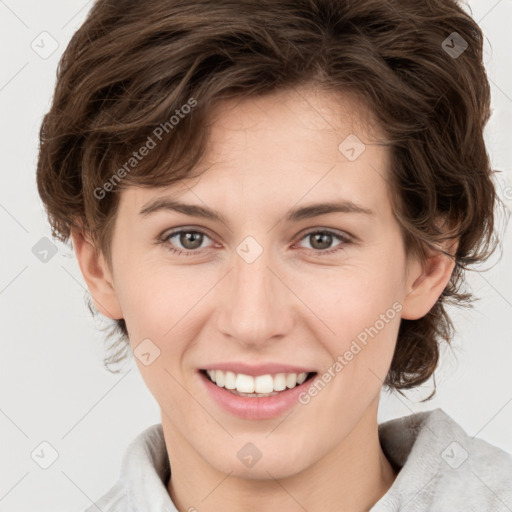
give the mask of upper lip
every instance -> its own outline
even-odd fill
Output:
[[[315,371],[311,369],[299,366],[285,364],[272,362],[252,365],[242,362],[225,362],[210,364],[201,368],[204,370],[215,370],[230,371],[234,373],[255,376],[270,374],[274,375],[281,373],[309,373]]]

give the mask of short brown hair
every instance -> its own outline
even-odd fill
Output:
[[[87,231],[110,262],[110,236],[122,188],[130,186],[166,186],[191,176],[208,140],[207,116],[213,105],[224,99],[249,97],[312,83],[330,91],[352,93],[371,109],[391,148],[390,184],[395,214],[401,226],[407,251],[424,258],[426,249],[448,239],[458,239],[453,275],[441,297],[426,316],[414,321],[402,319],[394,357],[385,384],[397,390],[420,385],[432,375],[439,361],[439,341],[450,342],[454,328],[445,308],[447,302],[468,306],[473,296],[462,291],[466,266],[485,260],[495,250],[494,214],[497,198],[482,132],[490,114],[490,90],[482,60],[483,35],[474,20],[453,0],[196,0],[97,1],[61,57],[53,103],[41,126],[37,184],[55,237],[66,242],[72,228]],[[106,365],[120,361],[129,346],[125,321],[113,323],[114,342]],[[157,127],[166,126],[166,135],[144,159],[127,168],[134,150],[143,146]],[[192,114],[182,116],[177,112],[196,101]],[[440,230],[438,219],[448,221]]]

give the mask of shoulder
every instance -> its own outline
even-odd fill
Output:
[[[406,511],[435,510],[439,512],[458,510],[469,512],[485,511],[492,512],[512,510],[512,456],[500,449],[483,440],[469,436],[450,416],[440,409],[419,413],[387,422],[379,426],[379,434],[383,448],[388,458],[401,468],[392,486],[372,511],[402,510]]]
[[[445,413],[439,409],[437,414],[443,418],[439,423],[445,425],[450,437],[445,437],[443,441],[446,445],[441,453],[441,462],[439,466],[439,473],[436,478],[437,494],[440,503],[444,496],[450,497],[455,505],[464,505],[469,512],[483,510],[494,512],[512,509],[512,456],[501,449],[481,439],[469,435],[452,419]]]
[[[109,491],[83,512],[93,512],[137,512],[150,509],[165,512],[177,512],[166,489],[166,484],[170,475],[170,466],[161,424],[157,424],[148,428],[138,435],[127,448],[123,457],[119,479]]]

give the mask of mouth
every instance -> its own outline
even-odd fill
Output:
[[[287,373],[265,374],[256,376],[217,369],[204,369],[199,371],[214,385],[227,391],[234,395],[247,398],[265,398],[280,395],[300,386],[316,376],[318,372]]]

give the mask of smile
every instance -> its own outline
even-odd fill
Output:
[[[203,369],[198,372],[208,397],[225,412],[246,420],[262,420],[275,418],[300,405],[298,398],[300,394],[306,390],[318,373],[314,372],[307,372],[267,373],[255,375],[211,368],[207,370]]]
[[[306,381],[308,377],[314,375],[305,372],[301,373],[279,373],[273,375],[269,374],[254,376],[248,375],[241,373],[235,373],[231,371],[224,371],[218,370],[206,370],[206,373],[212,382],[219,387],[229,390],[235,394],[242,396],[258,397],[273,396],[284,390],[293,388],[301,384]]]

